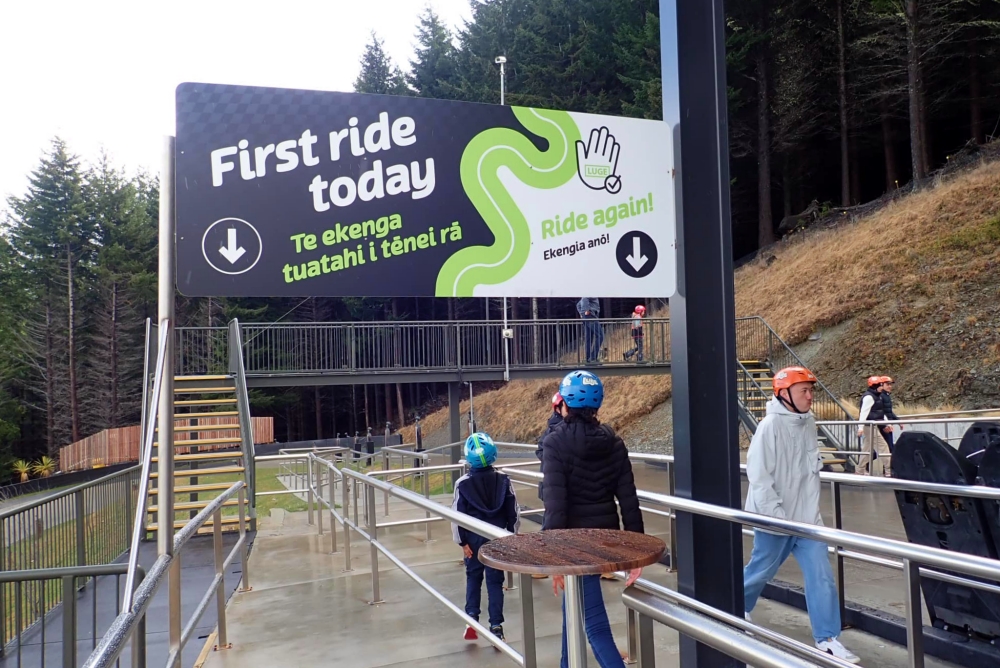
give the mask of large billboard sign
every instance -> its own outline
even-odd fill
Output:
[[[178,288],[189,296],[494,296],[549,297],[671,295],[675,284],[675,214],[671,133],[664,122],[558,111],[403,97],[187,83],[177,88],[176,192]]]

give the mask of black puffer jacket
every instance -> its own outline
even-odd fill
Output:
[[[543,451],[545,439],[553,432],[555,428],[563,423],[563,418],[561,414],[553,411],[547,423],[547,428],[538,441],[538,446],[535,452],[536,456],[541,463],[543,460]],[[538,488],[538,498],[543,499],[544,482],[540,482]]]
[[[556,427],[545,440],[543,454],[544,494],[544,529],[591,528],[624,529],[628,531],[643,532],[644,528],[631,466],[625,445],[610,427],[571,419]],[[616,497],[621,509],[621,522],[615,502]]]

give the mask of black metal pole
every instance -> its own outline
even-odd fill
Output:
[[[677,192],[677,292],[670,302],[676,495],[728,507],[739,507],[741,498],[735,384],[735,317],[730,218],[723,0],[682,1],[660,0],[665,121],[677,123],[674,133],[679,181]],[[738,524],[678,513],[678,591],[732,614],[743,614],[742,537]],[[680,645],[681,665],[687,668],[713,668],[742,665],[734,659],[683,636]]]

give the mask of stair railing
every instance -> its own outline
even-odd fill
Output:
[[[243,348],[240,324],[238,320],[234,318],[229,324],[229,371],[234,377],[236,389],[238,419],[241,425],[241,449],[243,456],[248,490],[249,516],[251,530],[256,530],[256,493],[255,450],[253,428],[250,411],[245,368],[243,357]]]
[[[806,366],[799,357],[761,316],[737,318],[737,354],[740,359],[760,359],[767,362],[773,371],[792,365]],[[813,411],[820,420],[853,420],[849,412],[821,381],[816,383],[816,395],[813,405]],[[830,425],[826,426],[820,425],[820,432],[839,450],[855,450],[860,452],[861,446],[849,427]]]
[[[129,610],[132,603],[138,569],[139,544],[145,529],[145,524],[152,465],[153,444],[156,433],[157,419],[151,411],[145,422],[142,437],[142,467],[139,482],[135,516],[133,524],[123,606],[123,610]],[[157,352],[152,392],[150,398],[150,406],[158,406],[164,375],[171,371],[164,368],[164,362],[168,343],[172,334],[172,323],[168,320],[164,320],[159,329]]]

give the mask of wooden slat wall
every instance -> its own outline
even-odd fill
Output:
[[[131,426],[105,430],[60,449],[59,468],[63,471],[72,471],[130,462],[138,461],[141,439],[140,426]],[[206,430],[197,432],[197,439],[238,438],[238,432],[233,429],[210,429],[224,425],[237,425],[236,417],[198,418],[198,426],[207,426]],[[274,442],[273,417],[251,417],[255,445]],[[199,452],[235,448],[237,443],[199,446]],[[175,443],[191,439],[191,432],[175,432]],[[192,420],[177,420],[175,426],[192,426]],[[191,448],[179,447],[175,452],[188,453]]]

